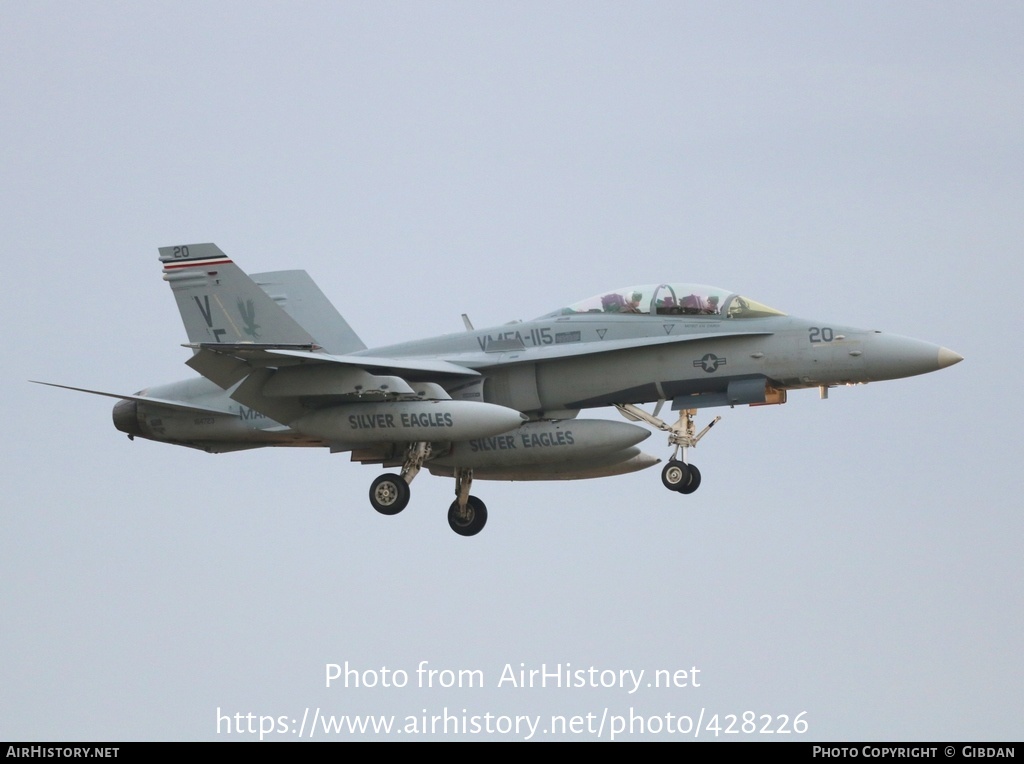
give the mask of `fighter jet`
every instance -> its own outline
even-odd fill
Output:
[[[721,417],[717,416],[698,432],[694,419],[701,408],[783,404],[792,390],[853,385],[932,372],[962,361],[960,354],[923,341],[821,321],[796,318],[724,288],[672,282],[615,288],[530,320],[477,331],[463,315],[466,331],[369,350],[304,270],[247,275],[213,243],[159,248],[159,258],[183,320],[193,356],[185,363],[201,376],[124,395],[80,388],[67,388],[121,399],[113,408],[114,427],[128,435],[218,453],[270,446],[322,447],[351,454],[351,460],[392,469],[371,482],[368,501],[379,514],[396,515],[409,504],[411,483],[423,469],[455,480],[455,498],[448,510],[449,527],[462,536],[475,536],[487,522],[487,506],[470,492],[474,480],[569,480],[619,475],[650,467],[662,461],[636,447],[651,434],[639,421],[666,434],[671,453],[660,475],[668,490],[689,495],[701,485],[701,474],[688,454]],[[614,406],[629,422],[580,417],[582,411]],[[665,404],[678,415],[673,422],[660,418]]]

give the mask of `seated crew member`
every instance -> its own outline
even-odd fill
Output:
[[[616,313],[625,312],[625,300],[622,295],[615,293],[610,293],[601,298],[602,306],[604,312],[609,313]]]
[[[640,308],[640,304],[642,297],[642,293],[638,291],[634,291],[624,307],[622,312],[631,313],[639,313],[643,312]]]

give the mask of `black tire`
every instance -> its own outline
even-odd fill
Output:
[[[467,498],[466,512],[464,516],[459,510],[458,501],[453,502],[448,511],[448,517],[449,525],[455,533],[464,536],[472,536],[478,534],[483,528],[487,520],[487,510],[485,504],[476,497],[471,495]]]
[[[399,513],[407,506],[411,494],[410,487],[400,475],[390,474],[384,474],[375,479],[371,485],[369,492],[370,503],[377,512],[386,515],[394,515]]]
[[[689,464],[688,467],[690,475],[689,480],[685,486],[678,489],[679,492],[683,494],[690,494],[697,490],[701,482],[701,474],[695,465]]]
[[[662,481],[664,486],[670,490],[677,491],[686,486],[689,481],[689,469],[688,465],[680,461],[674,459],[669,461],[663,469],[662,474]]]

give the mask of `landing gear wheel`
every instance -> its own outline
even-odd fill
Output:
[[[464,536],[474,536],[482,530],[487,520],[487,510],[485,504],[475,496],[470,495],[467,499],[465,510],[460,512],[458,500],[454,501],[448,510],[448,519],[450,526],[455,533]]]
[[[686,463],[674,459],[669,461],[663,469],[662,474],[662,481],[664,486],[670,490],[679,491],[683,487],[687,486],[690,479],[690,469]]]
[[[677,489],[680,494],[690,494],[697,490],[701,482],[701,473],[694,464],[688,464],[689,474],[689,480],[685,486]]]
[[[371,485],[369,492],[370,503],[377,512],[386,515],[394,515],[402,511],[408,504],[411,492],[408,484],[400,475],[392,474],[385,474],[376,478]]]

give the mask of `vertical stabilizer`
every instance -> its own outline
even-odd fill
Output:
[[[312,336],[214,244],[206,243],[159,248],[159,258],[164,267],[164,279],[171,285],[190,343],[249,343],[279,345],[296,344],[316,344]]]
[[[344,354],[367,349],[365,345],[309,275],[301,270],[249,274],[254,282],[264,291],[315,339],[316,343],[331,354]]]

